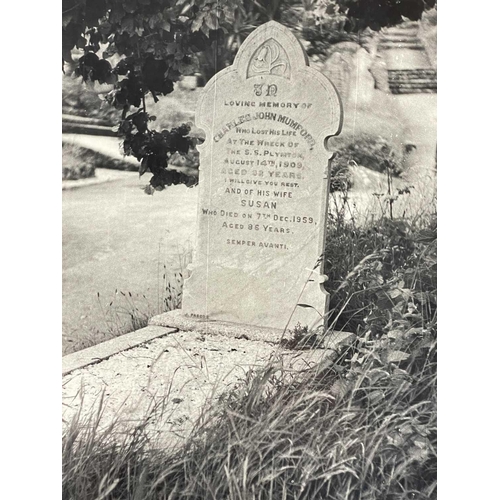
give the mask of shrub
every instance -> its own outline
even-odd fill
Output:
[[[122,161],[118,159],[111,158],[96,151],[84,147],[69,143],[63,141],[62,148],[62,180],[76,180],[95,176],[95,168],[105,168],[130,171],[138,171],[138,166],[126,161]]]
[[[408,292],[401,291],[417,286],[416,283],[426,283],[426,287],[434,290],[423,296],[418,289],[414,298],[418,305],[427,309],[427,316],[432,316],[436,306],[435,292],[437,276],[436,265],[436,246],[435,242],[437,230],[435,216],[429,216],[427,221],[418,223],[400,219],[394,220],[384,217],[359,227],[353,219],[348,219],[342,215],[331,215],[328,222],[325,252],[325,272],[329,278],[325,285],[331,296],[330,322],[335,324],[335,328],[356,332],[365,325],[366,318],[375,313],[380,301],[393,300]]]
[[[62,180],[76,180],[95,176],[95,169],[96,167],[92,157],[85,149],[78,146],[63,143],[62,148]]]
[[[392,175],[399,176],[402,172],[402,155],[396,146],[383,137],[365,134],[362,134],[355,139],[349,142],[338,140],[335,144],[332,160],[330,162],[331,175],[330,188],[331,192],[352,188],[352,173],[349,171],[351,166],[359,165],[381,173],[389,172]]]
[[[117,434],[112,427],[99,434],[96,430],[98,419],[90,428],[73,421],[63,438],[63,499],[104,498],[106,493],[117,499],[235,499],[248,498],[267,500],[310,498],[333,499],[436,499],[436,365],[436,339],[435,314],[424,306],[423,295],[434,294],[433,259],[435,246],[434,233],[422,231],[416,245],[422,245],[421,252],[415,255],[413,272],[408,273],[408,289],[398,281],[400,275],[389,276],[385,287],[379,287],[380,297],[357,336],[346,337],[346,341],[328,344],[334,352],[317,367],[300,374],[288,375],[278,360],[259,371],[251,373],[220,400],[221,405],[204,415],[185,444],[176,451],[156,447],[148,440],[146,426],[153,413],[129,432],[122,443],[116,441]],[[368,260],[353,270],[352,279],[379,273],[372,270]]]
[[[74,75],[64,75],[62,81],[62,112],[66,114],[71,114],[99,119],[105,124],[109,126],[114,126],[120,118],[120,112],[101,99],[96,91],[85,85],[82,80]]]
[[[333,352],[316,367],[301,373],[288,373],[279,358],[261,370],[252,372],[220,400],[221,404],[202,416],[187,441],[177,451],[156,447],[147,434],[147,423],[156,416],[153,411],[120,439],[114,422],[109,429],[98,432],[99,412],[94,423],[72,421],[63,436],[63,499],[116,498],[216,500],[222,498],[233,500],[244,498],[267,500],[310,498],[337,499],[435,499],[437,482],[436,383],[437,368],[436,341],[436,222],[431,216],[426,224],[413,225],[408,222],[384,219],[363,230],[347,223],[335,235],[346,239],[351,250],[360,245],[338,287],[347,304],[358,294],[359,319],[356,334],[319,338],[311,336],[303,329],[296,329],[292,347],[328,346]]]

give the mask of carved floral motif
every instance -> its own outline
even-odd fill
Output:
[[[282,76],[289,79],[290,77],[290,66],[288,57],[282,46],[275,39],[269,39],[260,46],[255,53],[255,55],[251,58],[248,70],[248,77],[259,75],[271,75]]]

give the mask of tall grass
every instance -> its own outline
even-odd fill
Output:
[[[111,425],[103,434],[95,432],[96,426],[84,427],[76,418],[63,438],[63,499],[108,498],[119,499],[311,499],[436,498],[436,433],[435,342],[408,361],[383,362],[380,357],[381,349],[372,343],[365,351],[366,361],[359,361],[340,353],[319,369],[313,370],[303,380],[289,384],[277,363],[260,372],[250,374],[237,390],[227,395],[222,407],[201,421],[183,447],[176,451],[154,447],[147,434],[147,418],[118,440]]]
[[[433,259],[429,262],[420,255],[422,244],[437,239],[437,211],[435,194],[416,192],[412,186],[394,187],[392,174],[387,171],[387,187],[382,192],[371,194],[378,200],[379,210],[371,215],[367,206],[356,205],[346,186],[332,195],[328,217],[324,258],[325,273],[329,277],[324,286],[330,294],[330,325],[338,330],[343,329],[354,332],[365,325],[364,319],[386,288],[398,283],[408,287],[414,286],[415,278],[411,273],[417,268],[424,266],[427,274],[431,273],[435,287],[436,275]],[[414,205],[408,204],[408,198],[418,199]],[[402,217],[400,204],[409,209],[404,211]]]
[[[152,300],[145,295],[116,289],[111,296],[104,296],[97,291],[96,300],[100,315],[99,323],[81,329],[76,336],[73,332],[65,340],[72,345],[67,351],[75,352],[125,334],[138,330],[147,326],[150,319],[155,315],[181,308],[184,276],[182,271],[167,274],[167,267],[163,264],[163,273],[159,280],[158,291],[156,301]]]
[[[339,212],[330,226],[326,256],[336,305],[337,328],[341,321],[354,332],[335,345],[333,353],[317,366],[299,373],[289,373],[279,356],[260,370],[252,371],[200,418],[189,437],[180,448],[167,449],[148,434],[148,415],[121,437],[113,427],[97,433],[97,423],[85,422],[77,414],[63,434],[63,499],[196,499],[263,500],[336,499],[348,500],[437,498],[436,457],[437,453],[436,410],[437,335],[436,320],[436,225],[434,214],[411,220],[380,219],[362,227]]]

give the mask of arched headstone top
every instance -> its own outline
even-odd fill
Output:
[[[281,76],[289,79],[292,73],[309,64],[308,59],[301,44],[289,30],[275,21],[270,21],[252,32],[244,41],[234,61],[233,65],[243,77],[250,78],[254,76],[267,75]]]
[[[304,100],[311,104],[310,112],[314,109],[321,110],[321,114],[316,116],[316,128],[321,127],[321,132],[316,133],[318,143],[322,143],[327,136],[339,135],[343,121],[343,111],[340,96],[332,82],[323,74],[310,66],[307,55],[301,43],[289,29],[274,21],[269,21],[252,32],[242,44],[232,64],[213,76],[202,91],[196,115],[197,125],[208,133],[215,128],[213,108],[221,95],[221,89],[224,88],[224,96],[228,99],[233,95],[235,101],[251,98],[268,98],[273,101],[288,101],[292,99],[304,105]],[[230,110],[222,108],[217,116],[221,117]],[[282,104],[278,102],[275,106],[289,105],[288,102]]]

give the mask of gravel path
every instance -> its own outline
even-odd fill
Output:
[[[117,180],[62,192],[62,234],[63,340],[63,353],[71,352],[75,346],[85,347],[85,341],[89,336],[101,341],[106,339],[95,330],[107,331],[128,320],[127,313],[134,307],[153,314],[158,313],[158,301],[162,298],[165,284],[163,279],[164,263],[172,273],[183,263],[179,260],[188,253],[194,240],[197,196],[197,188],[187,188],[183,186],[174,186],[148,197],[140,188],[148,183],[147,175],[140,179],[137,173],[119,172],[127,175]],[[108,306],[111,301],[115,305],[113,315]]]
[[[103,136],[79,134],[62,133],[62,141],[71,144],[75,144],[98,152],[111,158],[112,158],[138,165],[138,161],[134,158],[130,156],[125,156],[120,153],[120,139],[117,137]]]

